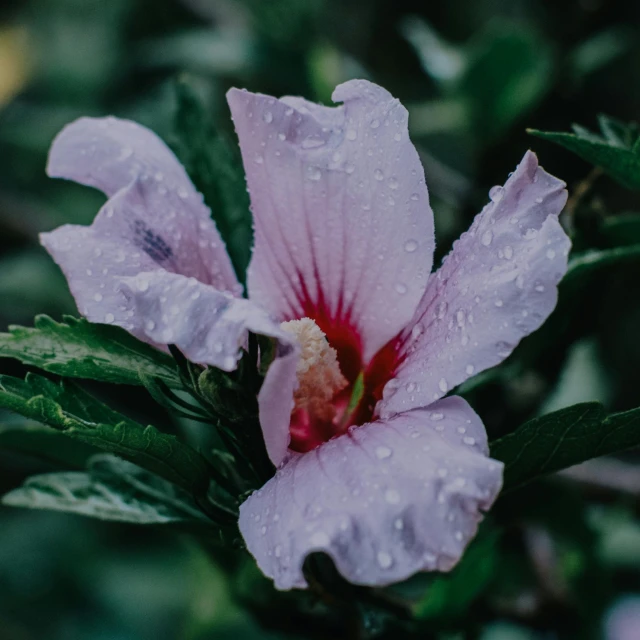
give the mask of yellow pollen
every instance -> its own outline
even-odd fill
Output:
[[[314,417],[325,420],[332,420],[335,416],[335,409],[331,401],[337,392],[345,388],[348,383],[342,374],[339,367],[336,350],[329,345],[325,335],[314,321],[308,317],[303,319],[283,322],[281,328],[294,336],[298,341],[301,352],[296,371],[299,386],[294,395],[295,405],[294,409],[305,409]]]

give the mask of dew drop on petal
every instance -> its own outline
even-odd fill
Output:
[[[484,246],[489,246],[491,243],[493,238],[493,234],[491,230],[486,230],[488,231],[484,232],[481,238],[481,241]]]
[[[394,489],[390,489],[386,491],[385,496],[385,500],[390,504],[398,504],[400,501],[400,497],[399,493],[395,490]]]
[[[396,283],[394,287],[396,292],[401,295],[407,293],[407,286],[403,283]]]
[[[273,120],[273,114],[269,111],[265,111],[264,115],[263,113],[263,118],[264,122],[268,124],[272,122]]]
[[[385,446],[379,446],[376,450],[376,455],[378,459],[382,460],[388,458],[392,455],[392,451],[389,447]]]
[[[404,249],[407,253],[411,253],[415,252],[418,247],[418,243],[414,240],[409,240],[404,244]]]
[[[393,563],[393,559],[389,553],[383,551],[379,551],[377,555],[378,564],[382,569],[386,569],[390,568]]]
[[[489,190],[489,198],[495,203],[499,202],[503,197],[504,193],[504,189],[502,186],[496,185]]]
[[[352,141],[356,140],[357,136],[357,131],[354,129],[349,129],[346,131],[346,135],[347,139]]]
[[[377,170],[374,170],[374,178],[378,181],[382,181],[384,177],[384,176],[383,172],[379,169],[375,169]]]
[[[311,537],[310,541],[312,545],[322,547],[328,545],[330,541],[328,536],[324,531],[319,531],[314,533]]]
[[[448,387],[447,383],[445,378],[441,378],[438,385],[441,392],[442,391],[444,393],[447,391]]]

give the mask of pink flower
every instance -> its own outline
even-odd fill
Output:
[[[434,246],[433,218],[419,157],[408,136],[406,109],[385,90],[364,80],[340,84],[332,97],[343,105],[332,109],[297,98],[277,99],[234,89],[228,95],[244,161],[255,221],[255,247],[248,275],[249,301],[242,298],[226,252],[206,207],[173,155],[155,135],[132,122],[82,119],[68,126],[53,143],[49,174],[101,188],[110,198],[91,227],[63,226],[41,239],[67,276],[81,313],[92,321],[118,324],[142,339],[158,345],[176,344],[192,361],[233,370],[248,330],[277,338],[279,347],[259,395],[260,419],[268,452],[278,472],[240,507],[240,529],[260,568],[282,589],[307,586],[301,568],[307,553],[325,551],[348,580],[363,585],[387,585],[423,570],[449,570],[455,565],[501,488],[502,466],[488,457],[487,437],[481,420],[461,397],[443,397],[461,381],[506,359],[521,338],[538,328],[556,305],[557,284],[566,270],[570,242],[556,219],[566,200],[564,184],[538,167],[536,156],[529,151],[504,187],[492,188],[491,201],[459,240],[439,270],[430,276]]]

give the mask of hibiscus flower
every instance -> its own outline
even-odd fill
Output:
[[[540,169],[535,155],[529,151],[504,186],[491,189],[489,202],[435,273],[431,274],[434,245],[433,217],[420,159],[409,138],[407,110],[383,88],[359,79],[336,87],[332,109],[292,97],[279,99],[232,89],[228,100],[240,142],[254,216],[255,245],[248,273],[248,299],[244,299],[223,244],[203,200],[170,150],[150,131],[134,123],[111,118],[78,120],[63,130],[52,145],[48,173],[101,189],[109,198],[90,227],[68,225],[42,235],[42,242],[65,273],[81,313],[91,321],[116,324],[160,348],[173,343],[192,361],[230,371],[236,367],[249,331],[276,339],[276,353],[259,393],[260,424],[276,475],[241,505],[239,525],[247,547],[279,589],[307,586],[301,566],[311,552],[326,552],[346,579],[361,585],[388,585],[420,571],[452,569],[501,489],[502,465],[490,458],[483,422],[462,397],[445,395],[467,378],[506,359],[522,337],[537,329],[556,305],[558,283],[566,270],[570,242],[556,218],[566,202],[565,184]]]

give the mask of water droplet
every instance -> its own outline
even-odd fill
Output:
[[[548,249],[546,253],[547,258],[550,260],[554,259],[556,255],[556,252],[552,249]]]
[[[418,247],[418,243],[414,240],[409,240],[405,243],[404,248],[404,250],[409,253],[415,252]]]
[[[432,414],[431,412],[430,419],[433,421],[439,421],[443,419],[444,418],[444,414],[439,412],[433,412]]]
[[[257,152],[254,155],[254,162],[257,164],[262,164],[264,161],[263,155]]]
[[[388,183],[389,188],[393,190],[397,190],[399,185],[398,179],[394,177],[390,177],[392,178],[389,178]]]
[[[395,490],[394,489],[390,489],[386,491],[385,495],[385,499],[388,503],[393,504],[398,504],[400,501],[400,497],[399,493]]]
[[[317,148],[318,147],[324,145],[324,141],[322,138],[316,137],[311,136],[302,141],[301,146],[305,149]]]
[[[435,309],[435,314],[438,319],[443,319],[446,313],[448,308],[448,304],[445,302],[439,302]]]
[[[394,525],[397,530],[402,530],[404,527],[404,523],[402,519],[403,518],[399,518],[395,520]]]
[[[281,545],[277,545],[274,549],[274,554],[276,558],[280,558],[281,556],[282,551],[282,547]]]
[[[411,332],[411,336],[413,340],[417,339],[423,332],[423,326],[419,323],[418,323],[412,328]]]
[[[481,238],[481,241],[484,246],[489,246],[491,243],[493,238],[493,234],[491,230],[486,230],[488,231],[484,232]]]
[[[392,455],[392,451],[389,447],[385,446],[378,446],[375,452],[378,459],[382,460],[388,458]]]
[[[394,140],[397,142],[398,142],[402,139],[402,135],[400,133],[396,133],[394,136]]]
[[[331,542],[328,536],[325,532],[319,531],[314,533],[311,537],[310,541],[312,545],[322,547],[327,545]]]
[[[321,172],[319,168],[314,166],[309,166],[307,169],[307,175],[310,180],[315,181],[319,181],[321,178],[322,173]]]
[[[375,169],[377,170],[374,170],[374,178],[378,181],[382,181],[384,177],[384,176],[383,172],[379,169]]]
[[[506,259],[511,259],[513,256],[513,250],[511,246],[507,245],[504,249],[504,255]]]
[[[414,201],[418,201],[420,197],[418,193],[412,193],[410,197],[411,200]]]
[[[448,387],[447,383],[445,378],[441,378],[438,385],[441,392],[442,391],[444,393],[447,391]]]
[[[95,293],[93,297],[96,302],[98,302],[102,301],[103,297],[102,294],[98,293]]]
[[[502,307],[503,305],[503,301],[499,299],[494,302],[494,303],[496,307]]]
[[[469,364],[470,365],[467,365],[465,370],[468,375],[472,375],[474,373],[475,369],[473,365]]]
[[[407,291],[407,286],[403,283],[396,283],[394,287],[396,292],[401,295],[406,293]]]
[[[346,131],[346,135],[347,139],[352,141],[356,140],[357,136],[357,131],[354,129],[349,129]]]
[[[489,198],[495,203],[499,202],[503,197],[504,193],[504,189],[502,186],[496,185],[489,190]]]
[[[105,316],[105,322],[109,324],[113,323],[115,319],[114,315],[111,313],[107,313]]]
[[[543,200],[543,198],[541,197],[539,197],[535,199],[535,202],[538,204],[542,204]]]
[[[468,436],[463,438],[463,442],[466,444],[471,446],[475,444],[475,439],[472,437]]]
[[[536,238],[538,234],[537,230],[533,228],[528,228],[523,235],[523,237],[527,240],[531,240]]]
[[[458,310],[456,314],[457,323],[459,327],[463,327],[465,324],[465,314],[463,310]]]
[[[272,112],[268,111],[265,111],[263,115],[263,118],[264,122],[268,124],[272,122],[273,120],[273,116]]]
[[[381,568],[386,569],[390,568],[393,563],[393,557],[388,553],[383,551],[379,551],[377,555],[377,561]]]
[[[538,284],[534,287],[537,292],[543,292],[545,289],[544,285],[540,284]]]
[[[373,129],[377,129],[380,125],[380,121],[377,119],[375,119],[371,121],[370,126]]]

